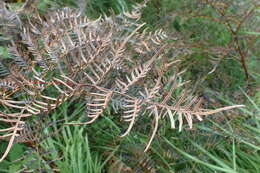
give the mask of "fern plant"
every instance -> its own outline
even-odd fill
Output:
[[[12,18],[16,23],[15,28],[18,35],[9,41],[9,51],[11,58],[0,60],[0,92],[1,114],[0,121],[4,126],[0,131],[0,139],[9,141],[7,148],[0,161],[5,158],[15,142],[19,142],[24,133],[26,122],[36,117],[46,115],[58,107],[67,100],[80,96],[86,98],[86,115],[81,122],[71,122],[66,125],[80,125],[92,123],[100,117],[106,108],[110,107],[122,111],[121,120],[128,125],[121,137],[128,135],[141,116],[149,116],[152,120],[153,131],[145,149],[147,152],[158,128],[160,119],[168,117],[172,128],[176,127],[176,121],[181,132],[185,119],[191,129],[194,118],[201,121],[202,117],[222,111],[243,106],[241,105],[232,106],[211,110],[201,108],[202,99],[191,94],[188,89],[179,89],[188,82],[182,82],[180,76],[183,72],[178,71],[178,59],[169,57],[169,53],[172,47],[168,40],[167,34],[160,29],[152,32],[140,20],[140,9],[144,7],[145,3],[136,6],[131,13],[127,12],[109,17],[105,16],[95,20],[89,19],[76,10],[68,8],[57,10],[51,10],[44,16],[40,15],[35,8],[30,7],[33,11],[33,15],[29,17],[25,9],[29,6],[28,4],[13,12],[6,8],[2,9],[2,16]]]

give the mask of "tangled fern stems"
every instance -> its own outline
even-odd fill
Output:
[[[32,16],[25,18],[26,14],[21,9],[17,12],[11,12],[5,8],[1,9],[3,16],[13,23],[12,27],[19,31],[18,35],[9,42],[10,59],[1,59],[0,64],[1,79],[0,84],[1,121],[5,126],[0,130],[1,134],[0,138],[9,141],[7,148],[0,161],[6,157],[14,143],[24,141],[27,133],[24,133],[25,125],[29,118],[47,114],[61,105],[65,101],[77,96],[86,97],[86,120],[80,123],[76,122],[66,123],[77,125],[90,124],[99,118],[107,107],[111,106],[122,111],[122,121],[129,124],[122,137],[128,135],[135,123],[142,116],[150,116],[154,127],[151,137],[145,149],[147,152],[159,126],[159,120],[167,116],[171,123],[171,127],[175,129],[175,121],[178,120],[180,132],[185,118],[188,123],[189,127],[192,128],[193,117],[201,121],[203,116],[217,113],[226,110],[243,106],[238,105],[211,110],[201,108],[202,100],[183,89],[178,99],[174,93],[187,82],[180,82],[179,77],[182,73],[177,71],[178,59],[169,57],[168,52],[172,49],[172,45],[167,42],[167,35],[161,29],[150,33],[143,23],[139,23],[140,9],[145,3],[136,7],[131,13],[125,12],[116,16],[100,18],[96,20],[91,20],[84,16],[78,11],[68,8],[50,11],[43,17],[35,10]]]

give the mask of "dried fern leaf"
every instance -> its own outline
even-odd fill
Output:
[[[66,123],[68,126],[69,124],[76,125],[89,124],[95,121],[104,111],[104,109],[106,109],[112,96],[113,96],[113,91],[98,87],[95,87],[96,91],[92,93],[90,93],[91,98],[92,96],[91,102],[86,104],[87,114],[88,117],[92,119],[91,120],[86,122],[80,123]]]
[[[130,100],[132,99],[127,99],[126,101],[125,99],[125,103],[124,107],[126,110],[124,112],[123,117],[124,121],[129,122],[130,122],[129,126],[125,133],[120,136],[123,137],[127,135],[131,130],[135,122],[139,112],[141,111],[142,104],[142,100],[138,99]]]
[[[0,77],[4,77],[10,74],[9,70],[1,63],[1,60],[0,63]]]
[[[243,106],[239,105],[212,110],[208,110],[201,108],[202,99],[192,96],[187,89],[176,96],[175,91],[187,82],[181,83],[178,79],[182,72],[175,71],[175,65],[179,59],[168,57],[168,52],[175,44],[165,44],[167,36],[162,29],[151,32],[145,27],[145,23],[139,23],[140,9],[144,7],[147,1],[141,5],[136,6],[132,12],[125,12],[116,16],[100,18],[92,21],[78,11],[68,8],[48,12],[42,17],[36,12],[29,20],[19,18],[19,13],[23,14],[23,10],[16,14],[14,18],[19,19],[23,26],[15,26],[21,32],[16,35],[23,40],[19,41],[11,41],[10,51],[12,63],[9,67],[0,60],[0,76],[4,77],[0,82],[0,107],[5,109],[0,114],[0,121],[6,124],[6,128],[0,129],[1,139],[9,140],[8,146],[0,161],[6,157],[14,142],[22,138],[23,132],[27,127],[22,125],[28,121],[28,117],[38,117],[42,112],[46,114],[55,109],[67,100],[80,96],[87,98],[86,111],[89,121],[80,123],[65,123],[74,125],[90,124],[99,118],[109,106],[115,107],[118,111],[122,110],[122,120],[130,124],[122,136],[128,135],[141,115],[151,117],[153,126],[152,133],[144,151],[148,151],[158,129],[160,119],[168,116],[172,128],[175,128],[178,120],[179,131],[182,130],[184,121],[188,121],[188,125],[191,129],[194,117],[201,121],[201,117]],[[169,70],[172,74],[168,75]]]

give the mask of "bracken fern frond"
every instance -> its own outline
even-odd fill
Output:
[[[8,146],[0,161],[6,157],[14,142],[20,136],[28,117],[37,117],[44,113],[46,114],[55,109],[67,100],[79,95],[86,98],[86,112],[88,120],[84,122],[76,122],[66,123],[76,125],[92,123],[102,115],[106,108],[112,106],[122,110],[122,120],[130,125],[121,137],[128,135],[140,117],[149,115],[153,120],[153,132],[145,150],[147,151],[157,131],[160,119],[168,115],[172,128],[175,128],[175,120],[179,121],[179,130],[183,129],[183,120],[186,119],[190,128],[192,128],[193,116],[201,121],[204,116],[243,106],[239,105],[212,110],[201,108],[201,99],[193,96],[187,90],[183,90],[179,97],[175,97],[175,91],[186,83],[179,82],[179,78],[182,72],[178,72],[176,67],[179,60],[167,56],[167,52],[171,49],[172,45],[167,42],[167,34],[160,29],[150,33],[143,23],[139,23],[140,13],[138,5],[131,13],[127,12],[111,17],[105,17],[94,20],[89,19],[76,10],[68,8],[49,12],[44,16],[40,16],[37,12],[29,19],[19,20],[25,23],[16,27],[22,32],[16,36],[21,38],[21,41],[11,41],[9,47],[11,59],[8,67],[0,62],[0,73],[5,78],[0,80],[0,102],[1,106],[0,121],[7,126],[0,130],[0,139],[9,140]],[[120,105],[115,106],[113,100],[119,100]],[[167,74],[168,70],[175,71],[175,74]],[[18,17],[24,12],[20,11]]]

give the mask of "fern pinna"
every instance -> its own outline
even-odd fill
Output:
[[[214,110],[210,110],[201,108],[202,99],[192,96],[188,91],[183,89],[178,98],[174,92],[186,83],[179,80],[182,72],[177,70],[178,59],[169,57],[169,51],[174,48],[166,34],[162,29],[151,31],[145,27],[145,23],[139,22],[142,5],[138,5],[131,13],[127,12],[111,17],[101,17],[95,20],[91,20],[81,14],[76,10],[66,8],[59,10],[50,10],[46,15],[42,16],[35,10],[30,18],[20,9],[12,13],[6,8],[2,8],[2,16],[11,19],[17,35],[9,40],[9,52],[11,57],[7,59],[1,58],[0,65],[0,101],[1,105],[0,120],[4,128],[0,129],[0,139],[9,140],[7,148],[0,161],[6,157],[16,139],[23,134],[24,125],[29,118],[46,114],[55,109],[65,101],[76,96],[86,97],[86,112],[87,120],[83,122],[72,122],[66,124],[90,124],[99,118],[107,107],[111,106],[122,111],[122,120],[129,124],[122,136],[129,134],[135,123],[142,116],[148,116],[152,119],[153,131],[150,139],[145,149],[147,152],[158,128],[159,120],[165,117],[169,119],[172,128],[174,128],[177,120],[181,131],[185,119],[191,129],[194,117],[201,121],[203,116],[242,106],[240,105],[227,107]]]

